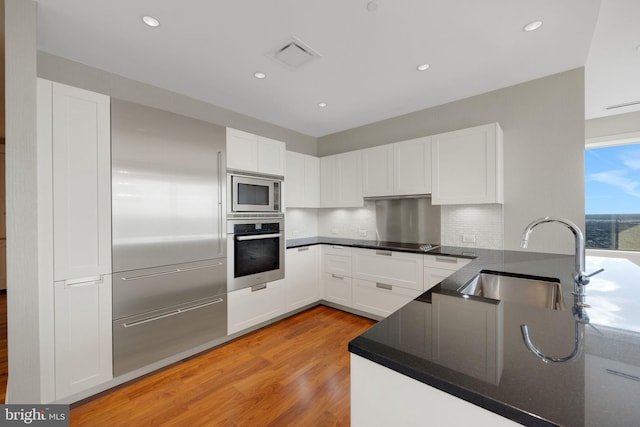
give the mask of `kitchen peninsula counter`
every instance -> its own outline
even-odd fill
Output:
[[[583,350],[577,359],[564,363],[546,363],[527,349],[521,336],[520,325],[527,324],[534,344],[544,353],[553,357],[567,356],[573,351],[576,326],[571,310],[573,303],[572,288],[573,256],[512,251],[441,247],[426,253],[474,258],[470,263],[348,344],[350,352],[384,367],[519,423],[527,425],[559,425],[563,426],[636,425],[640,415],[637,399],[640,393],[640,267],[627,260],[587,256],[587,273],[604,266],[605,271],[593,278],[587,289],[588,314],[595,329],[587,325],[584,331]],[[463,296],[456,291],[482,270],[514,273],[560,279],[562,287],[565,310],[554,310],[515,303]],[[474,317],[479,308],[487,313],[486,336],[482,339],[466,332],[477,330],[478,321]],[[424,402],[418,413],[429,419],[429,402]],[[440,300],[446,301],[446,305],[436,307]],[[482,364],[476,362],[484,357],[488,358]]]

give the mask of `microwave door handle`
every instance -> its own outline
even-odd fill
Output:
[[[262,234],[243,236],[236,236],[236,240],[240,241],[257,240],[262,239],[277,238],[282,237],[282,233],[274,233],[272,234]]]

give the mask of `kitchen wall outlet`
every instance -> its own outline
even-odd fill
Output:
[[[300,235],[300,230],[296,229],[292,230],[292,233],[291,233],[293,237],[296,237]]]
[[[463,234],[462,237],[462,242],[465,243],[476,243],[476,235],[474,234]]]
[[[333,227],[332,229],[331,227],[331,233],[334,235],[338,235],[339,233],[339,232],[338,228]]]
[[[358,231],[358,235],[361,237],[366,237],[367,235],[367,230],[365,229],[359,229]]]

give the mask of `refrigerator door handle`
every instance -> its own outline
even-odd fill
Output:
[[[218,150],[217,155],[217,164],[218,186],[218,241],[219,255],[224,255],[223,241],[223,228],[224,224],[223,213],[223,192],[224,178],[222,174],[222,152]]]

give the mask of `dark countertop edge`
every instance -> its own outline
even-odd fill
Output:
[[[413,359],[410,355],[402,354],[394,349],[361,337],[357,337],[348,343],[348,350],[352,353],[411,378],[494,413],[527,426],[558,427],[558,425],[542,418],[492,399],[444,380],[426,374],[424,370],[419,368],[420,362],[417,358]],[[382,353],[392,355],[396,352],[402,363],[391,357],[382,356]],[[374,351],[365,350],[361,343],[365,345]],[[416,369],[411,365],[417,364]]]
[[[389,244],[380,245],[373,241],[342,238],[316,237],[308,238],[286,239],[286,249],[290,249],[308,246],[320,245],[324,244],[369,249],[373,249],[390,250],[400,252],[435,255],[446,256],[452,256],[460,258],[475,259],[477,256],[474,248],[466,248],[446,246],[437,246],[427,251],[418,249],[419,244],[416,244],[416,248],[411,248],[399,246],[394,246],[392,242],[384,242]],[[398,243],[402,245],[405,243]]]

